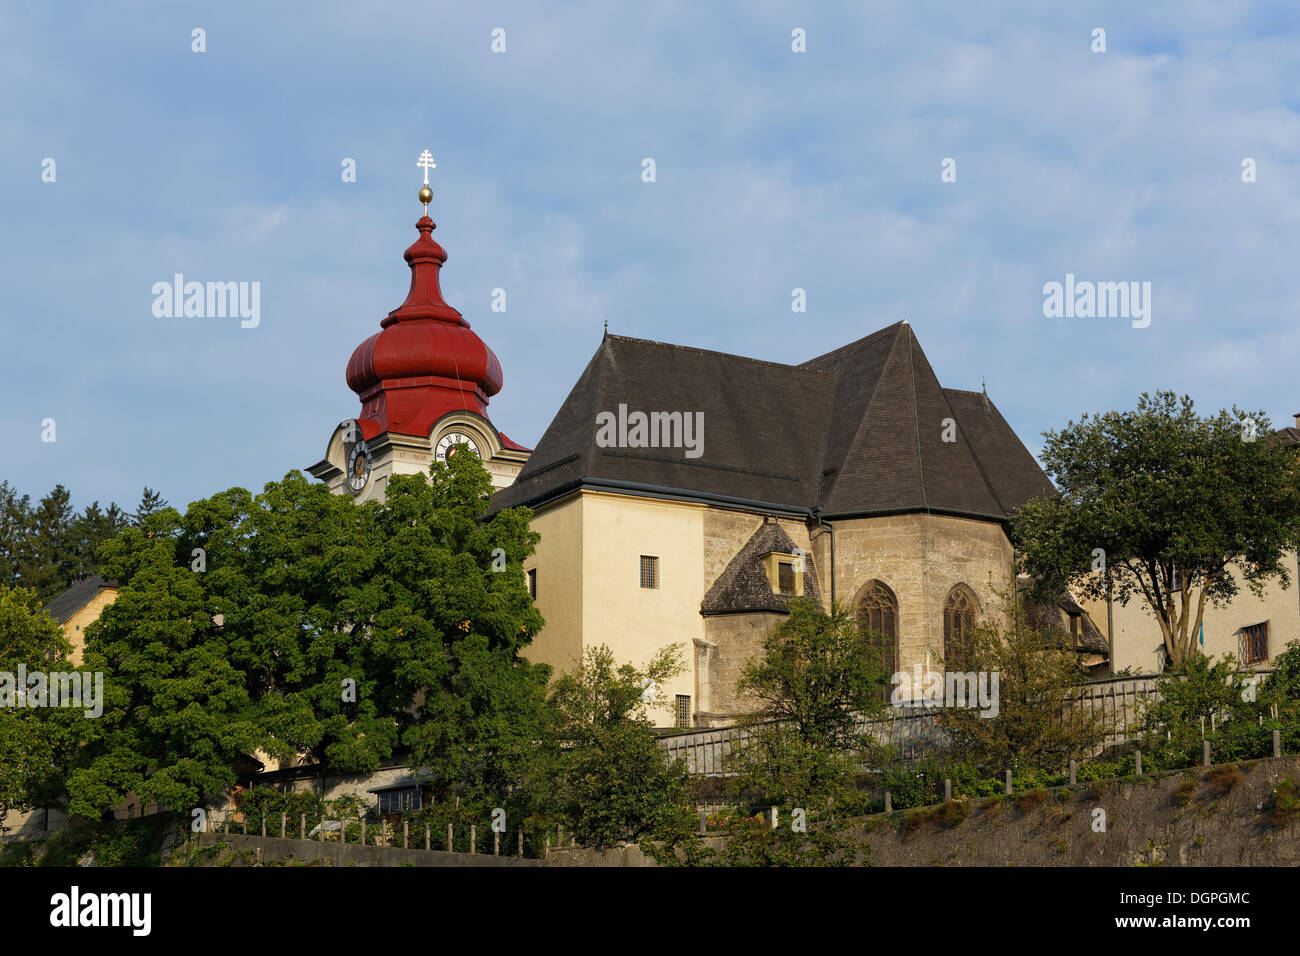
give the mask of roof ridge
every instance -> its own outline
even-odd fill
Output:
[[[825,360],[854,348],[864,342],[891,330],[908,324],[906,320],[899,320],[891,325],[884,327],[821,355],[815,356],[801,363],[796,367],[804,368],[814,362]]]
[[[914,335],[909,334],[908,339],[909,343],[907,355],[909,375],[911,382],[910,396],[913,406],[918,478],[921,494],[922,504],[927,514],[930,510],[925,482],[924,457],[921,444],[915,368],[913,357],[913,344],[916,344]],[[945,406],[952,415],[952,410],[946,397],[942,395],[942,388],[940,384],[940,393]],[[910,334],[910,324],[908,330]]]
[[[718,355],[753,363],[781,368],[805,373],[821,375],[834,374],[826,370],[806,368],[800,365],[765,360],[739,354],[692,346],[688,346],[647,339],[611,334],[606,337],[610,340],[618,340],[635,343],[653,345],[676,350],[711,355]]]

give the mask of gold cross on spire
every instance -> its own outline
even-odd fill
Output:
[[[426,148],[420,155],[416,166],[424,170],[424,184],[419,193],[419,199],[423,203],[425,214],[427,217],[428,205],[432,198],[432,191],[428,184],[429,169],[437,168],[432,154]]]

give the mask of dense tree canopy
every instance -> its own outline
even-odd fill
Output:
[[[77,581],[99,572],[97,550],[100,544],[118,534],[130,524],[130,517],[114,503],[103,509],[97,500],[78,513],[71,507],[69,490],[60,484],[34,504],[29,495],[21,495],[5,481],[0,481],[0,584],[34,589],[42,602],[47,602]]]
[[[510,761],[523,745],[509,731],[527,732],[528,709],[541,705],[548,671],[518,656],[543,623],[526,592],[521,565],[536,543],[525,512],[507,512],[481,522],[490,490],[489,477],[473,456],[455,456],[448,465],[434,465],[431,476],[392,476],[385,503],[358,504],[292,472],[256,496],[237,488],[191,504],[183,516],[170,507],[158,510],[102,547],[105,571],[122,585],[117,599],[87,631],[86,663],[107,673],[105,714],[94,723],[68,782],[73,811],[89,815],[113,807],[128,790],[177,810],[197,806],[234,783],[237,760],[259,752],[280,758],[301,755],[341,771],[371,771],[405,744],[434,772],[443,790],[508,778]]]
[[[1300,478],[1295,451],[1274,439],[1264,413],[1221,410],[1215,417],[1199,418],[1189,397],[1163,392],[1142,396],[1135,410],[1086,416],[1058,432],[1048,432],[1041,458],[1060,495],[1029,502],[1016,517],[1015,535],[1025,568],[1046,590],[1069,586],[1077,594],[1102,599],[1110,588],[1121,605],[1140,595],[1155,615],[1171,665],[1182,666],[1201,623],[1206,602],[1219,605],[1236,596],[1242,584],[1259,595],[1268,583],[1289,584],[1285,555],[1300,543]]]
[[[0,707],[0,821],[10,809],[29,809],[51,798],[59,790],[58,769],[71,751],[75,738],[69,729],[77,724],[78,712],[61,712],[17,706],[7,700]],[[20,664],[30,671],[61,669],[70,648],[58,625],[41,609],[35,591],[0,585],[0,671],[11,684],[8,689],[16,695],[27,688],[16,685]]]

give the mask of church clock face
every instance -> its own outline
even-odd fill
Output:
[[[372,466],[370,453],[363,439],[352,444],[347,456],[345,483],[351,493],[357,495],[363,491],[368,483],[371,473]]]
[[[465,445],[472,454],[479,457],[479,450],[475,442],[466,434],[453,431],[443,436],[437,444],[435,454],[438,461],[446,462],[449,457],[456,452],[457,446]]]

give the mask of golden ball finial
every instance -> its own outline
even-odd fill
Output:
[[[419,201],[426,206],[432,201],[433,193],[430,187],[426,183],[419,191]]]

